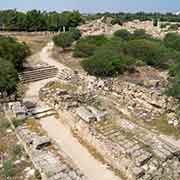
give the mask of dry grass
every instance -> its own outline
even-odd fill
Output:
[[[57,60],[64,65],[72,69],[73,70],[80,72],[84,72],[83,68],[81,67],[80,63],[82,59],[81,58],[77,58],[73,57],[72,52],[73,54],[72,50],[67,51],[63,52],[59,48],[55,47],[52,52],[52,57]]]
[[[48,88],[52,90],[53,89],[61,89],[74,91],[78,89],[77,88],[75,85],[71,85],[71,84],[58,81],[59,82],[55,82],[48,84]]]
[[[22,180],[25,179],[26,174],[24,171],[27,167],[33,168],[33,166],[31,162],[23,149],[22,150],[22,155],[20,155],[24,157],[24,160],[21,160],[19,156],[15,157],[16,155],[17,154],[12,154],[12,148],[16,146],[18,146],[18,139],[17,139],[14,131],[10,132],[7,132],[7,129],[10,129],[10,126],[7,125],[9,124],[5,122],[8,121],[0,116],[0,124],[2,125],[0,131],[0,132],[4,131],[4,133],[0,133],[0,155],[2,155],[4,156],[3,161],[11,160],[13,164],[13,177],[8,179],[18,180]],[[3,168],[0,168],[0,178],[1,180],[5,179],[4,174]],[[28,180],[35,180],[35,177],[31,176],[33,177],[26,178]],[[18,164],[14,164],[14,163],[16,160],[20,160],[20,161],[19,162]]]

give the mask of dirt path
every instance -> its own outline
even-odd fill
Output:
[[[52,116],[53,117],[44,118],[40,120],[42,126],[46,131],[48,133],[49,137],[56,141],[59,146],[72,160],[77,166],[85,175],[89,180],[120,180],[120,178],[114,175],[115,174],[89,153],[87,149],[81,144],[79,142],[73,135],[70,130],[70,129],[60,122],[60,120]],[[37,104],[43,106],[44,104],[45,103],[41,102],[38,96],[40,88],[44,86],[48,81],[53,80],[51,79],[47,80],[45,80],[29,84],[29,88],[26,93],[25,98],[25,100],[29,100],[32,101]],[[40,60],[50,65],[55,65],[58,69],[67,68],[63,65],[62,65],[52,58],[50,57],[49,53],[53,45],[52,43],[48,43],[48,44],[40,53]]]

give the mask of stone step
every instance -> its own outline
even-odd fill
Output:
[[[34,117],[37,119],[45,118],[46,117],[53,116],[57,114],[55,111],[47,111],[49,112],[45,112],[35,115]]]
[[[55,74],[41,76],[37,77],[29,78],[25,79],[21,79],[22,82],[24,83],[28,83],[42,80],[52,78],[56,76],[56,73],[53,73]]]
[[[47,73],[40,73],[35,75],[27,76],[20,76],[21,81],[22,80],[25,79],[23,80],[28,79],[32,79],[42,77],[48,76],[46,77],[50,76],[53,76],[57,74],[56,72],[49,72]]]
[[[20,74],[26,74],[33,73],[41,71],[45,71],[53,69],[58,70],[55,66],[50,66],[46,67],[36,68],[30,70],[26,70]]]

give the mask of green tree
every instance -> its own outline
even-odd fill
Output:
[[[174,49],[178,51],[180,51],[180,35],[179,35],[176,33],[168,33],[165,37],[164,39],[164,43],[166,47]]]
[[[94,55],[86,59],[81,62],[82,67],[86,70],[89,74],[97,76],[115,76],[122,73],[131,68],[131,70],[134,63],[135,65],[135,60],[132,58],[125,56],[119,52],[115,51],[112,51],[112,49],[106,48],[102,47],[104,48],[99,48],[94,54]]]
[[[82,38],[77,42],[75,46],[73,55],[76,57],[87,57],[93,55],[94,51],[99,47],[107,43],[108,41],[108,40],[105,36],[101,35],[97,36],[89,36]]]
[[[74,40],[73,35],[72,37],[72,33],[68,32],[64,32],[66,33],[62,33],[54,37],[53,40],[56,46],[62,47],[63,49],[64,50],[72,45],[72,44]]]
[[[125,51],[128,55],[141,60],[145,62],[146,64],[157,67],[163,68],[167,67],[171,58],[171,54],[169,50],[161,43],[143,39],[137,39],[139,40],[134,40],[130,41],[126,44]]]
[[[125,29],[121,29],[121,30],[116,31],[114,34],[115,37],[119,37],[123,39],[124,40],[130,40],[131,38],[131,33],[129,31]]]
[[[14,91],[16,89],[16,85],[18,81],[18,75],[16,70],[11,62],[7,60],[0,58],[0,70],[1,68],[0,75],[0,89],[1,93],[5,91],[9,93]]]
[[[11,37],[0,36],[0,57],[1,57],[12,62],[17,70],[19,71],[23,69],[23,63],[25,59],[30,53],[29,48],[25,45],[27,44],[20,43],[15,39]]]
[[[81,36],[81,33],[79,29],[75,28],[71,28],[70,31],[72,34],[73,39],[75,40],[79,40]]]

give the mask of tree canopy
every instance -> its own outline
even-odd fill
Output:
[[[3,10],[5,11],[0,11],[0,30],[15,31],[62,31],[64,26],[66,30],[67,30],[73,27],[74,27],[78,26],[81,21],[82,21],[80,13],[76,11],[71,12],[67,11],[61,13],[55,12],[50,12],[34,10],[28,11],[26,13],[17,11],[18,10]]]
[[[23,68],[23,64],[25,60],[25,59],[29,54],[30,52],[28,47],[23,43],[18,42],[17,40],[11,37],[0,36],[0,80],[0,92],[6,91],[7,92],[11,92],[15,90],[16,89],[16,85],[18,81],[18,72],[22,70]]]

